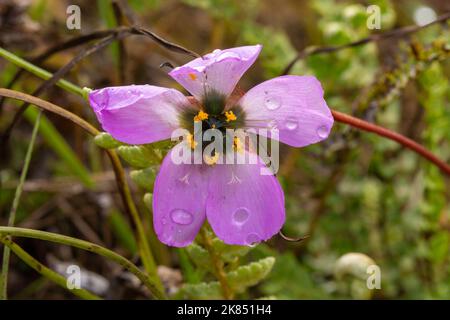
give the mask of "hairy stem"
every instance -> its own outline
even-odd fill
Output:
[[[225,271],[223,267],[223,262],[217,253],[214,249],[212,242],[212,240],[204,226],[200,231],[203,243],[210,256],[213,265],[213,269],[216,277],[221,285],[222,291],[224,298],[228,300],[233,300],[234,294],[231,288],[228,283]]]
[[[28,170],[31,159],[32,153],[37,135],[38,129],[39,128],[42,111],[41,109],[38,115],[35,122],[30,141],[26,154],[22,171],[20,176],[19,183],[17,187],[10,212],[8,222],[8,226],[14,226],[15,222],[17,209],[19,205],[20,200]],[[3,253],[2,270],[0,276],[0,299],[5,300],[7,299],[7,291],[8,277],[9,263],[10,251],[9,247],[5,247]]]
[[[35,259],[14,242],[8,237],[0,237],[0,242],[4,244],[6,248],[13,251],[17,256],[29,266],[48,279],[54,282],[63,288],[67,289],[75,295],[83,299],[90,300],[100,300],[101,298],[94,294],[84,289],[79,289],[75,288],[70,290],[67,285],[67,279],[50,269],[45,266]]]

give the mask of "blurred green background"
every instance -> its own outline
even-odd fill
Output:
[[[291,243],[277,236],[267,243],[255,247],[244,259],[274,256],[277,261],[267,279],[242,296],[287,299],[341,299],[345,298],[408,299],[450,299],[450,196],[449,179],[431,164],[395,143],[369,133],[358,132],[336,122],[328,141],[298,150],[282,145],[279,177],[286,194],[287,222],[282,231],[290,237],[311,235],[305,242]],[[342,1],[334,0],[298,1],[216,0],[129,0],[129,13],[142,25],[166,39],[202,54],[214,49],[259,43],[264,46],[260,58],[240,82],[240,87],[245,90],[267,79],[280,75],[299,52],[315,47],[343,45],[374,34],[422,23],[430,16],[438,16],[450,11],[450,1],[400,0]],[[335,52],[311,55],[297,62],[289,73],[298,75],[313,74],[322,82],[328,104],[331,108],[375,122],[420,142],[446,162],[450,162],[450,58],[450,24],[438,24],[409,35],[361,45]],[[72,124],[49,113],[42,123],[18,213],[17,225],[75,236],[102,244],[131,258],[135,257],[136,249],[130,223],[119,214],[122,209],[108,161],[93,140]],[[56,43],[97,30],[114,27],[124,22],[115,18],[110,1],[13,1],[8,0],[0,2],[0,46],[30,60]],[[126,51],[125,60],[120,59],[120,47],[117,43],[83,60],[65,78],[82,87],[99,88],[106,86],[136,83],[181,88],[158,66],[167,61],[179,66],[191,58],[167,50],[141,37],[128,37],[123,41]],[[5,226],[37,109],[29,109],[0,151],[0,224]],[[110,298],[140,298],[139,291],[123,283],[109,264],[82,252],[37,241],[21,240],[21,245],[43,262],[76,261],[84,267],[107,277],[111,285],[122,289],[112,292]],[[61,298],[69,295],[40,277],[13,256],[11,263],[10,287],[12,298]],[[87,102],[53,87],[43,97],[76,113],[99,127]],[[153,236],[151,244],[159,264],[169,267],[176,288],[180,284],[178,251],[162,246]],[[51,71],[57,70],[75,56],[79,49],[71,49],[54,55],[40,65]],[[67,30],[66,25],[66,8],[71,3],[81,7],[81,30]],[[366,286],[366,266],[377,264],[381,271],[381,290],[369,290]],[[0,110],[0,133],[11,123],[18,105],[8,100]],[[368,5],[377,5],[381,10],[381,30],[368,30]],[[5,87],[18,69],[0,58],[0,87]],[[27,74],[13,88],[30,94],[42,81]],[[142,200],[143,190],[133,183],[134,198],[150,227],[150,213]]]

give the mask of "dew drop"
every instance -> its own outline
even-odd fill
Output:
[[[217,54],[221,52],[221,50],[220,49],[216,49],[215,50],[214,49],[212,53],[214,54]]]
[[[324,125],[323,125],[317,128],[317,134],[319,137],[320,138],[326,138],[328,134],[328,128]]]
[[[265,102],[265,106],[270,110],[275,110],[281,107],[281,102],[279,98],[275,97],[266,97]]]
[[[297,129],[298,127],[298,120],[295,118],[288,118],[286,121],[285,125],[287,129],[292,131],[293,130]]]
[[[193,215],[185,210],[181,209],[175,209],[171,211],[170,216],[172,221],[178,224],[183,225],[187,225],[192,223],[193,219]]]
[[[229,58],[233,58],[240,59],[240,55],[234,52],[223,52],[225,53],[220,54],[217,56],[215,61],[218,62],[222,61]]]
[[[250,233],[246,238],[246,243],[249,245],[253,245],[261,241],[260,237],[255,233]]]
[[[242,207],[240,208],[238,208],[233,214],[233,221],[237,223],[238,224],[242,224],[244,223],[248,220],[249,216],[249,212],[246,208]]]
[[[166,225],[167,223],[167,219],[166,218],[162,218],[161,221],[162,225]]]

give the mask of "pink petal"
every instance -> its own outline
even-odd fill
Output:
[[[209,196],[207,201],[206,210],[207,218],[216,235],[227,244],[244,245],[249,245],[269,239],[280,230],[285,220],[284,196],[280,184],[273,175],[260,175],[260,169],[265,167],[261,164],[237,164],[233,165],[217,165],[213,168],[210,178]]]
[[[319,81],[314,76],[282,76],[264,82],[251,89],[242,97],[238,103],[244,110],[246,114],[246,123],[247,127],[256,128],[269,128],[276,127],[279,131],[279,140],[284,143],[297,147],[301,147],[318,142],[327,138],[333,125],[334,119],[323,97],[323,90]]]
[[[201,101],[206,92],[214,91],[227,97],[231,94],[239,80],[254,62],[260,53],[262,45],[256,45],[254,46],[247,46],[221,50],[215,50],[211,53],[172,70],[169,74],[171,76],[195,97]]]
[[[208,184],[207,170],[208,168],[201,165],[187,164],[182,164],[178,165],[174,164],[171,158],[171,151],[166,156],[162,164],[154,185],[153,202],[153,218],[154,228],[160,241],[168,245],[178,247],[183,247],[189,245],[194,239],[205,219],[205,208]]]
[[[133,144],[140,144],[149,143],[165,139],[170,138],[172,131],[179,126],[178,118],[179,110],[191,104],[186,97],[177,90],[154,86],[146,85],[110,87],[92,91],[89,95],[89,101],[96,115],[104,130],[111,134],[114,138],[122,142]]]

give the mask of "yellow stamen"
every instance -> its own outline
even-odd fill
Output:
[[[205,112],[201,110],[200,110],[196,116],[195,115],[194,120],[195,122],[202,121],[208,119],[208,114]]]
[[[212,157],[207,155],[204,155],[204,159],[206,163],[206,164],[211,165],[211,166],[216,164],[218,162],[219,158],[219,153],[215,152],[213,157],[212,155]]]
[[[234,149],[239,152],[243,151],[243,146],[242,142],[238,137],[234,137],[233,142]]]
[[[197,75],[194,73],[189,73],[188,75],[191,80],[195,81],[197,79]]]
[[[198,144],[194,139],[192,134],[188,134],[186,138],[186,140],[190,145],[192,149],[196,149],[195,148],[197,145]]]
[[[235,114],[234,115],[233,111],[227,111],[225,112],[226,122],[235,121],[237,118]]]

